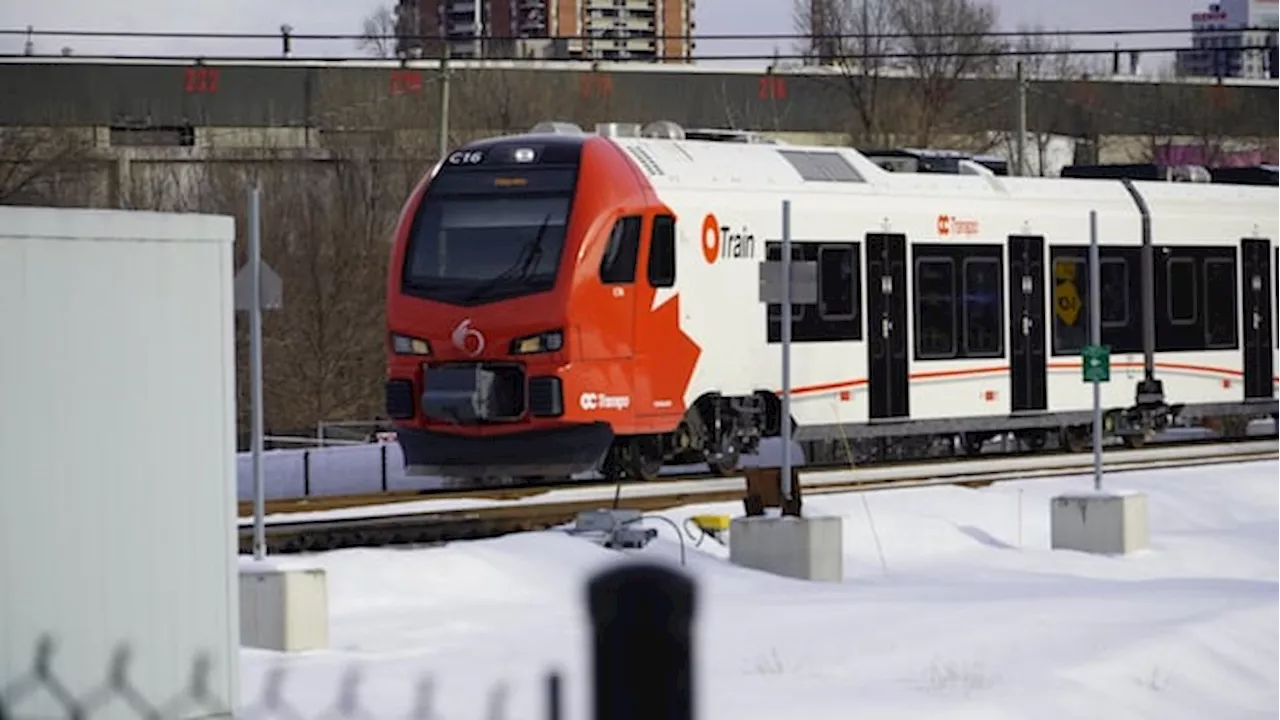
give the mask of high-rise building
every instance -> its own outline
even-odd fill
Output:
[[[1278,0],[1220,0],[1209,5],[1207,11],[1197,12],[1192,14],[1193,48],[1177,53],[1178,74],[1192,76],[1264,78],[1276,78],[1280,70],[1277,61]]]
[[[452,57],[519,57],[686,62],[691,61],[694,0],[399,0],[400,55],[436,56],[446,44]]]

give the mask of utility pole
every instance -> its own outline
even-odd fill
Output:
[[[1017,170],[1015,174],[1020,177],[1026,175],[1026,161],[1025,144],[1027,132],[1027,90],[1023,62],[1019,60],[1016,64],[1017,120],[1016,125],[1017,131],[1015,151]]]
[[[1102,483],[1102,441],[1101,382],[1105,379],[1109,379],[1109,363],[1108,350],[1101,348],[1100,269],[1097,218],[1097,211],[1090,211],[1089,219],[1090,233],[1088,290],[1089,288],[1089,318],[1091,346],[1090,353],[1082,353],[1082,368],[1092,365],[1106,366],[1105,375],[1100,372],[1091,376],[1093,409],[1092,442],[1095,491],[1101,491]]]
[[[780,321],[782,387],[781,432],[782,450],[780,479],[781,485],[781,496],[784,501],[790,501],[792,497],[792,442],[791,419],[791,367],[792,313],[793,305],[791,275],[792,266],[791,211],[791,200],[782,200],[782,235],[781,248],[782,262],[781,283],[782,303]]]
[[[449,105],[450,79],[451,72],[449,67],[450,49],[447,39],[443,44],[440,65],[440,92],[439,125],[440,129],[439,142],[439,148],[440,160],[443,161],[449,150],[449,121],[450,109]]]
[[[266,555],[264,516],[265,512],[265,489],[263,460],[264,440],[263,368],[262,353],[262,311],[281,309],[283,296],[281,278],[261,257],[261,184],[256,178],[248,188],[246,237],[248,261],[236,273],[234,279],[234,304],[237,311],[249,313],[251,441],[254,506],[254,558],[261,561]]]
[[[265,490],[263,460],[262,456],[264,442],[262,360],[262,271],[260,241],[260,187],[256,180],[249,191],[248,223],[247,234],[250,293],[250,365],[251,387],[251,442],[254,496],[254,534],[253,547],[255,560],[262,560],[266,554],[264,521],[265,507]]]

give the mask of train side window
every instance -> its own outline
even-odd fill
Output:
[[[1113,355],[1142,351],[1142,339],[1140,319],[1142,304],[1139,270],[1141,247],[1102,247],[1099,257],[1101,341],[1110,348]],[[1090,279],[1088,269],[1088,248],[1079,246],[1056,246],[1051,248],[1052,285],[1052,355],[1075,355],[1091,341]]]
[[[655,288],[673,287],[676,280],[676,246],[675,219],[668,215],[654,216],[651,237],[651,244],[647,269],[647,274],[650,285]]]
[[[965,258],[962,262],[963,274],[963,320],[965,357],[995,357],[1003,354],[1002,281],[999,259],[990,257]]]
[[[1103,328],[1122,328],[1128,325],[1130,316],[1128,298],[1129,288],[1128,265],[1123,258],[1100,258],[1099,265],[1101,280],[1100,292],[1101,300],[1100,316]]]
[[[1238,295],[1236,248],[1206,245],[1181,245],[1176,247],[1157,247],[1155,285],[1156,308],[1164,308],[1156,316],[1156,352],[1165,352],[1236,348],[1239,342],[1240,301]]]
[[[952,358],[957,355],[956,328],[956,299],[955,264],[951,258],[932,256],[917,257],[915,265],[916,317],[915,331],[917,356],[922,359],[941,359]]]
[[[1083,259],[1055,252],[1052,262],[1053,272],[1053,349],[1055,353],[1066,354],[1078,352],[1089,340],[1088,304],[1089,290],[1086,264]]]
[[[1235,264],[1231,260],[1219,258],[1206,258],[1204,262],[1204,303],[1205,307],[1204,332],[1205,345],[1209,348],[1233,348],[1237,345],[1236,330],[1236,301]]]
[[[1190,325],[1195,323],[1197,316],[1197,286],[1194,260],[1187,258],[1170,258],[1166,265],[1167,298],[1166,309],[1169,322],[1174,325]]]
[[[601,281],[606,284],[629,284],[634,282],[641,234],[641,218],[637,216],[627,216],[619,219],[614,225],[602,257],[599,273]]]
[[[819,247],[818,280],[819,312],[821,319],[829,321],[845,321],[855,319],[858,276],[855,267],[856,263],[853,246],[832,245]]]

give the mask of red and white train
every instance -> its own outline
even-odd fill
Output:
[[[410,473],[459,477],[564,476],[596,468],[612,476],[653,477],[663,464],[702,463],[724,473],[780,427],[780,308],[759,303],[759,263],[780,257],[781,200],[790,200],[793,257],[818,263],[818,303],[793,308],[792,403],[796,440],[852,443],[871,455],[943,435],[972,443],[1010,432],[1034,448],[1053,435],[1071,446],[1087,444],[1093,395],[1081,379],[1080,348],[1088,342],[1089,211],[1098,212],[1102,339],[1111,351],[1111,376],[1101,389],[1108,431],[1136,443],[1177,415],[1239,419],[1276,415],[1277,191],[1274,187],[1120,180],[1002,177],[975,167],[963,174],[890,173],[854,149],[721,140],[665,122],[643,126],[608,125],[593,134],[564,123],[542,124],[528,134],[474,142],[452,153],[418,185],[403,209],[388,273],[386,402]]]

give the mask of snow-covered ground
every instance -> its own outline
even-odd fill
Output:
[[[437,477],[405,476],[402,454],[399,444],[391,443],[302,449],[286,449],[267,451],[263,456],[264,491],[267,499],[369,493],[383,490],[418,490],[444,487],[444,480]],[[253,499],[252,455],[240,452],[237,456],[237,484],[238,500],[247,502]],[[780,462],[781,444],[775,437],[761,441],[758,454],[742,457],[744,467],[767,463],[777,466]],[[1170,429],[1160,439],[1198,438],[1212,435],[1203,429]],[[1274,421],[1255,421],[1249,428],[1250,435],[1271,434],[1277,430]],[[667,468],[663,472],[696,472],[706,470],[705,465]],[[803,461],[799,444],[793,444],[796,460]],[[594,473],[582,473],[579,478],[600,477]],[[992,441],[988,447],[996,449],[999,441]]]
[[[1094,718],[1228,719],[1276,717],[1280,702],[1278,462],[1110,474],[1105,486],[1149,493],[1151,549],[1125,558],[1049,550],[1048,508],[1052,495],[1092,487],[1089,476],[999,484],[981,489],[941,487],[808,497],[805,514],[844,517],[845,583],[804,583],[731,566],[724,547],[710,541],[688,546],[685,568],[698,584],[695,661],[697,717],[703,720],[894,718]],[[243,699],[252,706],[271,667],[287,668],[284,691],[291,705],[310,718],[333,705],[345,670],[360,670],[359,706],[367,717],[485,718],[489,691],[503,682],[508,691],[505,718],[543,719],[543,675],[553,667],[565,672],[566,718],[589,719],[590,652],[583,586],[593,572],[638,557],[680,565],[681,540],[665,522],[652,521],[660,536],[643,551],[615,552],[552,530],[434,548],[346,550],[296,560],[321,564],[329,572],[332,650],[289,657],[258,650],[243,650]],[[663,514],[678,524],[697,513],[741,514],[740,503],[690,506]],[[435,715],[411,714],[423,677],[432,679]]]

